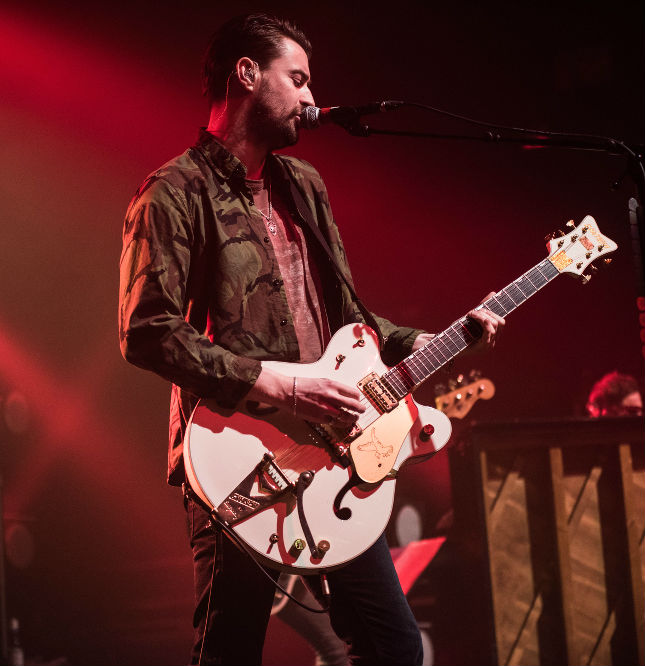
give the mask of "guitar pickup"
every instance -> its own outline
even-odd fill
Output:
[[[397,407],[399,401],[376,373],[371,373],[358,382],[357,386],[364,394],[375,408],[381,413],[389,412]]]

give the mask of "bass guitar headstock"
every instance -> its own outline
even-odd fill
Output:
[[[450,381],[449,386],[450,390],[447,392],[443,392],[435,398],[435,405],[437,409],[445,413],[448,417],[461,419],[465,417],[479,399],[487,400],[493,397],[495,393],[495,387],[491,380],[483,378],[476,378],[471,375],[471,382],[466,384],[463,375],[459,375],[456,379]]]

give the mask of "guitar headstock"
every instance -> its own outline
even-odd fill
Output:
[[[436,408],[443,412],[450,418],[464,418],[479,398],[487,400],[493,397],[495,393],[495,388],[491,380],[487,379],[479,379],[466,385],[460,385],[453,390],[438,396],[435,399]]]
[[[584,283],[588,282],[591,276],[582,273],[592,262],[600,257],[616,250],[618,245],[609,238],[601,233],[593,217],[588,215],[576,227],[572,220],[566,224],[573,229],[568,233],[560,232],[559,236],[553,234],[547,237],[547,247],[550,261],[560,273],[568,273],[578,277],[582,277]],[[605,259],[605,263],[610,263],[612,259]],[[592,272],[597,271],[596,267],[592,266]]]

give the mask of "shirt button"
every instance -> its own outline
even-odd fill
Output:
[[[263,240],[265,244],[270,242],[270,240],[268,236],[265,236]]]
[[[287,321],[286,319],[282,319],[280,322],[281,327],[282,326],[286,326],[287,325]]]
[[[254,202],[253,200],[249,200],[249,206],[254,206]]]
[[[272,281],[273,286],[278,287],[282,284],[282,281],[280,279],[276,278]]]

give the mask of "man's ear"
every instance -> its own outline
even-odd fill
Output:
[[[248,57],[244,57],[239,59],[236,65],[236,72],[239,83],[249,91],[252,91],[256,83],[257,76],[259,72],[259,67],[257,63]]]

